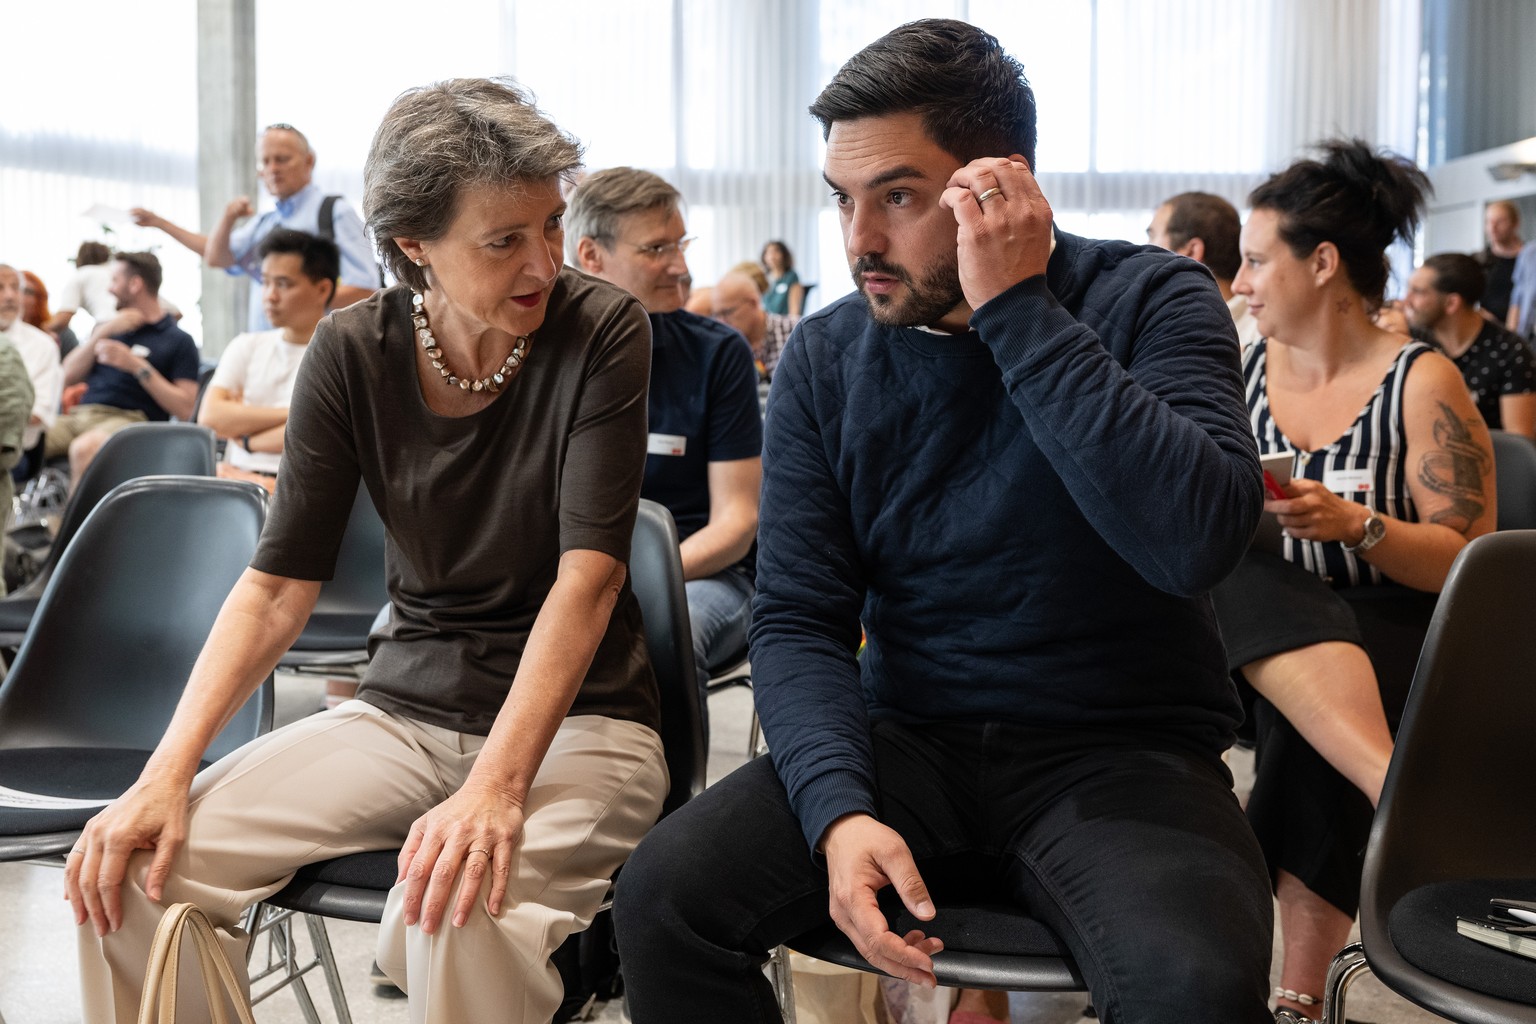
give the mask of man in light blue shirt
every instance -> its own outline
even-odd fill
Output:
[[[332,239],[342,253],[341,281],[332,308],[340,308],[366,297],[380,286],[379,272],[360,217],[342,196],[327,196],[311,182],[316,157],[305,136],[290,124],[273,124],[264,130],[259,145],[259,172],[264,185],[276,200],[276,207],[257,216],[250,198],[242,195],[229,202],[217,226],[206,236],[175,225],[157,214],[139,207],[131,211],[137,224],[159,228],[203,257],[209,266],[224,268],[230,273],[247,275],[256,285],[261,283],[259,244],[274,228],[284,227]],[[248,331],[272,329],[259,302],[249,305]],[[250,218],[237,228],[234,224],[242,218]]]
[[[1536,241],[1523,245],[1514,265],[1509,307],[1505,326],[1528,341],[1536,340]]]

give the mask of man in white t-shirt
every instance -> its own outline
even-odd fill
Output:
[[[340,252],[334,242],[306,233],[281,228],[271,231],[260,245],[263,308],[274,329],[238,335],[227,347],[208,386],[197,420],[228,441],[219,476],[253,481],[273,490],[282,452],[289,403],[298,368],[317,325],[336,295],[340,270]]]

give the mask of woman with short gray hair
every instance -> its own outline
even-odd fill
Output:
[[[563,184],[578,165],[581,150],[508,81],[454,80],[401,95],[376,133],[365,170],[366,210],[382,256],[401,284],[321,321],[294,390],[279,488],[256,556],[222,610],[171,725],[136,786],[92,821],[67,861],[66,888],[80,926],[86,1019],[127,1023],[136,1017],[148,946],[164,903],[191,899],[212,915],[233,949],[241,910],[281,888],[300,865],[351,853],[403,847],[379,940],[379,965],[410,994],[413,1022],[548,1021],[563,992],[548,955],[595,914],[611,875],[659,813],[667,782],[658,730],[658,699],[635,599],[624,578],[645,456],[649,329],[644,309],[623,291],[562,267]],[[206,745],[296,639],[328,577],[360,482],[385,522],[391,617],[371,641],[372,657],[356,700],[271,733],[192,778]]]

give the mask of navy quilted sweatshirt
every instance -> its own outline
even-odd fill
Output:
[[[777,367],[767,412],[757,586],[750,650],[756,699],[777,768],[811,844],[843,813],[876,813],[869,724],[872,719],[1010,721],[1042,726],[1153,734],[1216,752],[1228,746],[1239,711],[1206,592],[1235,566],[1253,533],[1262,503],[1261,473],[1245,410],[1233,322],[1208,272],[1194,261],[1130,243],[1089,240],[1059,232],[1047,275],[1023,281],[976,312],[966,336],[876,325],[856,295],[803,319]],[[870,643],[863,659],[855,659],[862,621]]]

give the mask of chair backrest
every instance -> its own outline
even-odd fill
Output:
[[[1362,942],[1378,974],[1407,969],[1387,936],[1387,917],[1400,897],[1424,884],[1455,879],[1536,876],[1536,774],[1530,769],[1529,744],[1536,717],[1536,632],[1530,625],[1536,598],[1536,531],[1501,531],[1472,540],[1456,559],[1436,608],[1417,667],[1366,852],[1360,917]]]
[[[189,423],[144,423],[123,428],[107,439],[81,476],[66,506],[43,572],[50,573],[78,529],[98,503],[112,490],[128,480],[151,475],[213,476],[215,472],[215,434],[208,428]]]
[[[333,578],[322,585],[315,613],[344,613],[372,617],[389,601],[385,575],[385,530],[381,519],[365,486],[360,485],[339,550]]]
[[[661,735],[672,784],[662,812],[668,813],[705,789],[706,754],[686,597],[675,522],[667,509],[658,503],[640,500],[629,564],[629,579],[642,611],[647,645],[660,690]]]
[[[1536,445],[1525,437],[1494,429],[1491,433],[1493,445],[1497,490],[1497,529],[1502,530],[1536,529]]]
[[[187,422],[197,423],[212,379],[217,370],[217,362],[201,361],[197,381],[197,389],[193,408]]]
[[[9,748],[68,746],[152,749],[159,741],[222,604],[253,556],[268,506],[266,491],[253,484],[208,478],[155,476],[134,480],[117,487],[97,505],[63,555],[47,587],[11,671],[0,685],[0,743]],[[272,686],[270,677],[210,746],[206,759],[214,760],[271,727]]]

